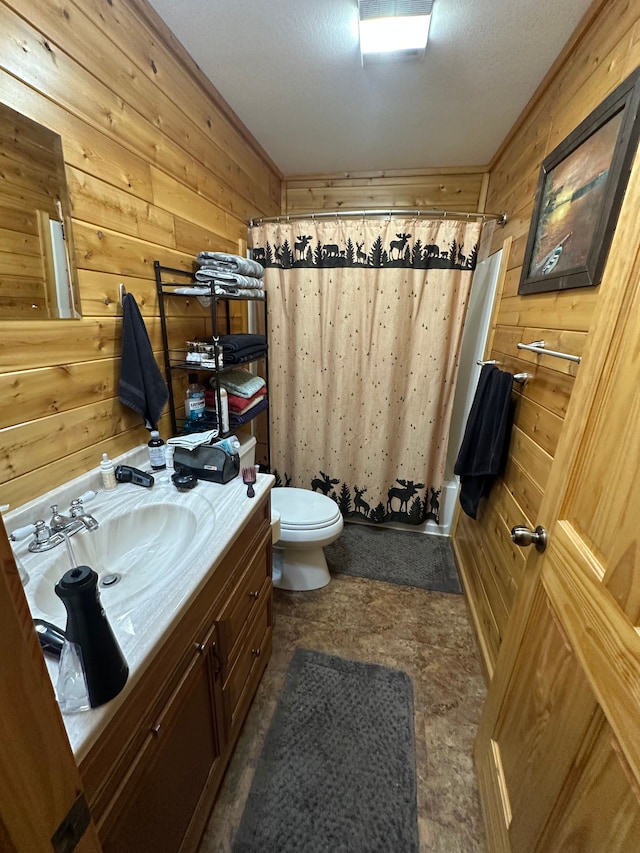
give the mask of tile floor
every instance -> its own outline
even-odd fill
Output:
[[[412,677],[414,688],[420,853],[484,853],[483,831],[471,752],[485,691],[479,655],[462,596],[427,591],[336,574],[328,587],[304,594],[274,590],[275,621],[272,656],[242,732],[198,853],[229,853],[252,780],[254,770],[294,647],[299,646],[401,669]]]

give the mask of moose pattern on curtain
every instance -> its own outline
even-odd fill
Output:
[[[281,244],[271,244],[267,238],[264,247],[253,247],[252,257],[266,268],[271,267],[286,269],[309,267],[335,268],[348,267],[404,268],[421,269],[464,269],[474,271],[479,247],[476,241],[468,254],[463,254],[464,243],[459,243],[454,234],[450,243],[441,246],[435,243],[424,244],[419,237],[409,244],[412,233],[396,232],[396,239],[390,241],[388,250],[383,243],[382,235],[378,235],[367,252],[365,241],[359,242],[348,237],[343,247],[336,243],[322,243],[318,238],[312,246],[313,235],[297,235],[292,246],[286,236]]]
[[[481,223],[449,220],[366,219],[358,220],[303,220],[257,225],[251,229],[252,257],[265,266],[265,285],[269,298],[271,457],[277,484],[314,489],[334,499],[345,518],[372,522],[437,523],[459,351],[467,301],[476,260]]]

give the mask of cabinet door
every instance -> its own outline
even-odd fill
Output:
[[[103,839],[104,853],[174,853],[178,850],[207,782],[221,752],[217,733],[214,704],[215,674],[217,667],[215,655],[215,633],[211,632],[204,644],[198,645],[179,684],[153,726],[141,751],[114,798],[113,807],[108,810],[110,827]]]

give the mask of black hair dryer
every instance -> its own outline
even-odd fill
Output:
[[[102,705],[117,695],[122,689],[127,680],[129,671],[128,666],[113,632],[101,603],[97,586],[98,574],[88,566],[78,566],[65,573],[55,586],[55,593],[62,601],[67,611],[66,640],[77,645],[80,650],[90,707]]]

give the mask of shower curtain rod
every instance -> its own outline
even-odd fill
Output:
[[[480,218],[483,222],[487,220],[496,220],[499,226],[505,226],[508,218],[506,213],[499,214],[451,211],[436,209],[425,209],[421,210],[411,209],[393,209],[389,210],[351,210],[321,211],[316,213],[298,214],[259,218],[250,220],[250,228],[265,223],[276,223],[294,221],[305,219],[335,218],[350,217],[387,216],[425,216],[458,219],[473,219]]]

